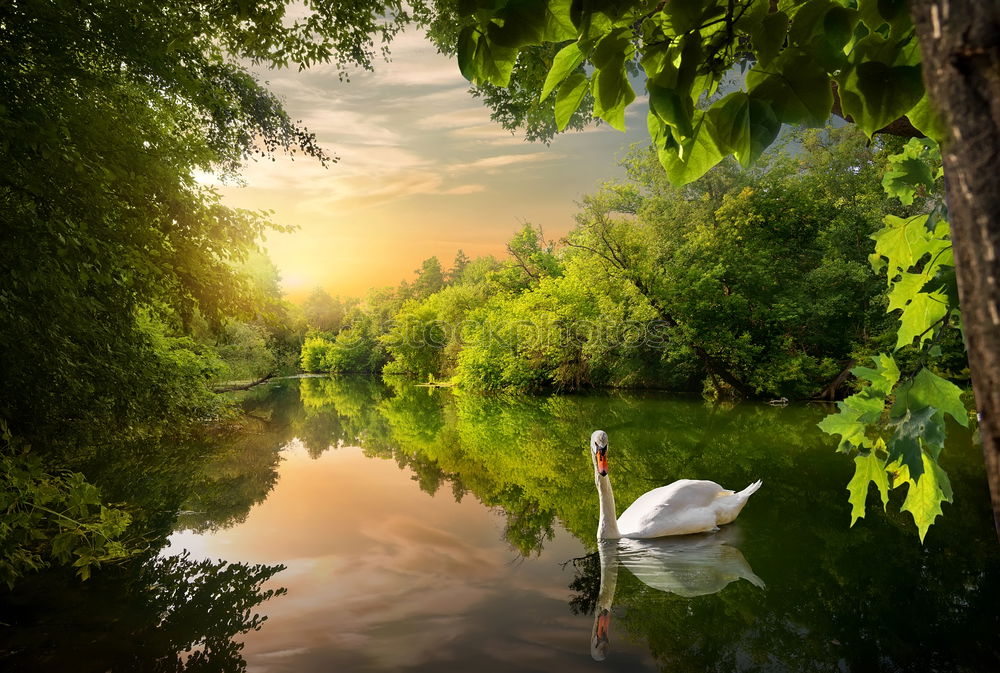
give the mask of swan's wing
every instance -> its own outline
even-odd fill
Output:
[[[643,537],[674,533],[658,533],[659,528],[675,529],[679,532],[695,532],[708,529],[715,525],[713,516],[712,521],[704,526],[699,522],[686,522],[688,516],[704,512],[718,497],[731,494],[717,483],[705,480],[688,480],[684,479],[652,490],[637,498],[622,514],[618,519],[619,528],[625,537],[631,534]]]

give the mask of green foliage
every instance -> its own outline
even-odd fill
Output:
[[[231,322],[224,327],[216,351],[225,364],[225,379],[232,380],[257,379],[276,372],[278,361],[269,343],[269,334],[262,326],[247,323]]]
[[[3,424],[3,446],[0,458],[0,580],[10,588],[25,574],[55,564],[71,565],[82,580],[88,579],[94,569],[106,564],[120,561],[138,553],[135,541],[125,538],[124,534],[131,521],[130,513],[122,507],[104,504],[99,489],[78,472],[48,472],[44,469],[41,458],[20,441],[12,437]]]
[[[204,407],[203,392],[211,377],[167,379],[163,377],[193,371],[195,363],[179,361],[182,348],[196,354],[201,347],[177,341],[200,327],[216,331],[227,318],[266,323],[275,313],[274,288],[262,288],[268,279],[250,268],[260,235],[272,226],[262,214],[224,207],[217,193],[194,180],[198,170],[231,176],[245,160],[284,150],[326,160],[311,134],[292,123],[277,100],[245,70],[245,59],[281,65],[325,62],[369,64],[372,33],[390,37],[409,16],[390,17],[384,4],[328,5],[287,16],[285,3],[215,6],[202,3],[119,3],[96,0],[69,5],[28,0],[4,7],[0,54],[6,81],[0,96],[0,142],[4,156],[0,186],[6,244],[0,249],[0,314],[5,392],[0,393],[0,415],[42,454],[54,454],[77,443],[100,443],[122,428],[178,427],[191,418],[171,414],[179,409]],[[269,328],[269,349],[287,338]],[[195,399],[180,400],[184,390]]]
[[[881,306],[884,285],[869,268],[866,241],[889,204],[877,180],[886,157],[879,144],[872,147],[862,135],[849,129],[792,134],[787,142],[796,152],[769,153],[761,166],[746,172],[729,163],[686,188],[673,187],[653,151],[634,150],[624,163],[629,180],[610,184],[583,199],[575,228],[560,245],[546,239],[540,227],[525,224],[507,243],[508,259],[500,265],[489,259],[456,262],[462,277],[450,273],[446,287],[436,258],[425,261],[414,281],[374,295],[346,319],[340,335],[315,335],[302,349],[302,365],[308,371],[372,371],[388,360],[383,372],[449,380],[471,389],[500,390],[610,386],[710,390],[719,395],[810,397],[834,381],[858,348],[875,350],[890,326]],[[333,344],[367,334],[359,350],[349,351]]]
[[[594,116],[623,131],[626,107],[636,99],[631,85],[640,64],[649,100],[648,128],[658,156],[674,185],[693,182],[728,155],[734,155],[744,166],[754,161],[775,139],[782,124],[824,125],[834,107],[834,85],[843,115],[849,115],[868,136],[904,115],[933,138],[942,130],[928,106],[921,78],[920,53],[908,13],[901,3],[851,2],[844,0],[804,0],[771,6],[762,0],[706,0],[653,3],[641,0],[613,3],[572,3],[561,0],[531,3],[511,1],[460,4],[458,19],[464,27],[457,39],[459,62],[463,74],[474,84],[537,90],[541,101],[555,99],[554,117],[559,130],[565,128],[588,92]],[[543,72],[534,70],[514,71],[520,55],[547,49],[551,55]],[[749,69],[739,91],[719,99],[714,98],[727,74],[737,66]],[[431,32],[441,45],[451,36]]]
[[[942,352],[939,344],[953,324],[960,321],[948,223],[942,219],[940,203],[928,213],[903,218],[887,214],[884,227],[870,237],[875,241],[875,252],[871,257],[873,267],[884,271],[889,284],[888,312],[900,311],[894,350],[914,350],[918,355],[908,371],[903,372],[892,355],[878,354],[874,368],[857,367],[851,371],[869,384],[838,404],[839,412],[824,419],[819,425],[826,433],[840,435],[839,451],[858,451],[855,476],[848,485],[852,507],[852,525],[864,515],[866,497],[872,481],[878,487],[884,506],[887,502],[887,484],[894,488],[908,483],[906,499],[900,508],[913,516],[921,541],[941,511],[941,503],[953,501],[949,478],[938,462],[946,440],[946,415],[965,427],[970,422],[959,387],[934,371],[936,353]],[[902,152],[890,158],[883,184],[885,191],[907,205],[933,192],[941,158],[933,140],[907,142]]]

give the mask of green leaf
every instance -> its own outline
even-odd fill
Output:
[[[711,120],[701,111],[695,113],[692,137],[683,144],[667,142],[665,146],[659,148],[658,155],[671,183],[677,186],[683,185],[696,180],[721,161],[724,156],[716,144],[711,129]]]
[[[756,161],[778,136],[781,128],[781,124],[771,105],[765,101],[751,98],[749,104],[749,119],[750,151],[748,157],[735,156],[745,168]]]
[[[912,409],[927,407],[933,407],[942,414],[947,414],[963,426],[968,427],[968,415],[964,404],[961,399],[962,391],[958,386],[935,374],[924,366],[905,391],[901,389],[897,395],[897,400],[902,399],[906,407]]]
[[[930,328],[948,313],[947,297],[942,291],[931,293],[918,292],[911,301],[903,309],[900,319],[901,323],[897,335],[896,349],[911,344],[914,338],[919,336],[918,346],[931,337]]]
[[[900,376],[900,372],[894,358],[889,355],[880,354],[872,358],[875,364],[875,368],[855,367],[851,371],[856,377],[869,381],[871,387],[887,395],[891,393]]]
[[[907,272],[903,272],[898,280],[894,282],[888,296],[889,301],[887,311],[891,311],[904,308],[906,304],[913,300],[927,281],[927,277],[923,274],[915,274]]]
[[[545,5],[544,14],[544,23],[539,38],[541,42],[558,42],[577,38],[577,30],[570,16],[570,7],[573,0],[548,0]],[[532,4],[537,4],[537,0],[527,0]]]
[[[496,43],[472,26],[466,26],[458,36],[457,55],[460,71],[471,83],[479,85],[487,83],[503,87],[507,86],[518,52],[516,48],[506,47]]]
[[[706,114],[712,119],[715,140],[721,152],[736,154],[738,158],[748,159],[750,155],[751,141],[749,126],[750,122],[749,104],[751,99],[745,92],[739,91],[728,95],[712,105]]]
[[[877,422],[881,417],[885,407],[886,396],[872,386],[846,398],[841,403],[844,410],[851,410],[851,414],[859,422],[868,424]]]
[[[609,66],[596,71],[591,82],[591,88],[594,98],[594,114],[605,121],[614,128],[622,132],[626,130],[624,119],[625,115],[625,109],[635,98],[635,94],[628,80],[627,73],[623,65],[619,67]]]
[[[825,38],[824,17],[832,5],[831,0],[812,0],[811,2],[803,3],[795,14],[788,32],[788,39],[790,44],[807,49],[809,49],[815,37]]]
[[[692,119],[694,112],[694,106],[689,97],[680,95],[675,89],[660,86],[651,81],[647,81],[647,88],[651,110],[666,124],[674,130],[673,135],[678,142],[685,138],[691,137],[693,133]]]
[[[905,205],[911,205],[917,193],[917,187],[922,186],[933,188],[934,178],[927,163],[917,158],[903,156],[897,160],[897,156],[890,157],[890,164],[882,180],[883,188],[888,195],[896,197]]]
[[[944,121],[933,108],[926,93],[907,114],[910,121],[916,128],[938,143],[943,143],[947,136],[948,128]]]
[[[910,512],[918,529],[920,539],[923,543],[927,531],[937,517],[943,514],[941,507],[942,502],[953,502],[953,493],[947,473],[942,469],[938,463],[925,453],[922,457],[922,476],[916,481],[910,479],[906,498],[900,510]]]
[[[553,63],[546,77],[539,99],[541,101],[545,100],[554,89],[566,79],[583,61],[585,57],[577,42],[572,42],[560,50],[553,59]]]
[[[668,34],[681,35],[697,27],[705,10],[706,3],[702,0],[672,0],[664,4],[662,11],[667,18],[669,27]]]
[[[859,18],[856,10],[834,5],[824,14],[822,25],[823,29],[822,34],[824,39],[833,49],[841,52],[853,36],[855,28]]]
[[[789,25],[789,19],[786,13],[780,11],[766,16],[761,22],[751,33],[751,39],[754,50],[758,58],[759,64],[766,67],[780,52],[784,44]]]
[[[859,127],[869,136],[898,118],[905,116],[920,100],[924,95],[921,67],[917,65],[897,65],[891,66],[879,61],[865,61],[848,70],[838,79],[843,111],[852,117]]]
[[[467,80],[471,81],[476,77],[474,62],[479,33],[475,26],[470,25],[463,28],[459,35],[457,43],[457,58],[460,71]]]
[[[588,88],[588,80],[584,74],[578,72],[570,75],[560,86],[556,96],[555,107],[555,118],[558,130],[562,131],[567,125],[573,114],[579,106]]]
[[[887,226],[870,236],[876,243],[875,249],[876,253],[887,258],[889,265],[887,276],[890,284],[897,273],[913,266],[927,254],[934,255],[951,246],[950,242],[927,230],[926,226],[928,215],[922,215],[904,219],[888,214],[884,219]]]
[[[906,144],[901,152],[889,157],[889,166],[883,179],[882,184],[887,194],[895,196],[906,205],[911,205],[919,187],[929,190],[933,189],[936,178],[931,171],[932,167],[939,168],[941,164],[940,152],[937,143],[932,140],[912,138]]]
[[[888,502],[889,485],[884,462],[873,453],[855,456],[855,473],[847,486],[849,493],[849,501],[852,506],[851,521],[852,527],[858,519],[865,517],[865,507],[870,483],[874,482],[881,498],[884,510]]]
[[[871,32],[875,33],[884,25],[888,25],[893,36],[904,34],[911,26],[907,4],[907,0],[859,0],[859,14]]]
[[[758,66],[749,71],[746,79],[748,91],[752,98],[769,102],[779,121],[784,123],[822,126],[829,117],[833,101],[833,96],[829,78],[825,70],[808,54],[798,49],[788,48],[765,70]]]
[[[841,435],[841,440],[838,446],[838,451],[848,451],[852,448],[865,446],[869,443],[866,436],[867,424],[859,421],[860,412],[856,409],[848,407],[841,402],[837,404],[840,412],[826,416],[817,426],[827,434],[836,435]]]
[[[921,457],[924,453],[921,445],[922,441],[938,453],[945,437],[944,428],[937,410],[931,406],[915,410],[909,408],[896,424],[894,434],[887,445],[890,461],[898,460],[909,469],[909,477],[917,481],[923,472],[923,463]]]

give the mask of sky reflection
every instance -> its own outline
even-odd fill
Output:
[[[445,489],[435,497],[421,491],[410,475],[389,461],[366,458],[357,447],[340,448],[313,460],[297,441],[284,448],[278,484],[265,502],[254,508],[243,524],[202,536],[188,531],[174,534],[164,555],[187,549],[195,556],[258,563],[283,563],[289,568],[274,579],[289,592],[263,606],[270,618],[261,631],[246,635],[244,654],[250,673],[286,671],[331,671],[436,670],[449,663],[485,670],[550,671],[592,666],[586,647],[590,618],[571,614],[567,604],[573,567],[562,568],[561,562],[585,553],[581,544],[561,529],[538,558],[524,559],[503,540],[503,517],[469,497],[457,504]],[[656,670],[648,655],[616,645],[617,663],[623,670]]]

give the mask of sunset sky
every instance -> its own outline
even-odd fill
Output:
[[[645,140],[645,106],[639,101],[629,109],[627,135],[605,126],[559,137],[550,145],[526,143],[489,120],[489,111],[470,95],[455,61],[441,55],[418,33],[403,34],[392,44],[392,63],[378,62],[374,73],[358,71],[346,82],[339,81],[335,67],[319,67],[304,71],[256,71],[283,100],[291,117],[315,132],[322,146],[341,160],[325,169],[313,160],[281,158],[248,164],[243,173],[246,185],[221,187],[226,203],[235,207],[272,210],[275,222],[299,227],[293,234],[270,234],[265,246],[280,270],[288,297],[298,300],[319,285],[335,295],[360,296],[370,287],[397,283],[412,274],[422,260],[436,254],[447,269],[459,247],[469,255],[502,254],[505,241],[524,221],[543,226],[547,237],[561,237],[571,226],[576,201],[607,179],[622,174],[615,160],[631,142]]]

